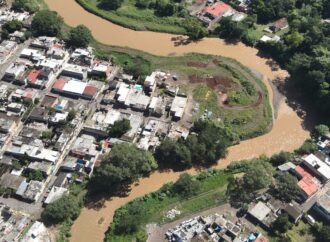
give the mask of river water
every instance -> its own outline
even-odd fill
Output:
[[[278,77],[285,77],[288,73],[279,69],[274,70],[270,65],[271,60],[258,56],[258,50],[239,43],[235,45],[227,44],[222,40],[215,38],[206,38],[196,43],[191,43],[187,45],[176,45],[172,40],[178,36],[169,34],[144,31],[140,32],[135,31],[118,26],[87,12],[82,8],[73,0],[45,0],[51,10],[57,11],[64,19],[67,24],[71,26],[75,26],[79,24],[83,24],[89,28],[97,40],[105,44],[128,47],[145,51],[157,55],[178,55],[190,52],[219,55],[235,59],[250,68],[263,75],[265,83],[269,92],[270,99],[273,100],[273,91],[268,81]],[[302,127],[302,121],[297,115],[283,100],[279,100],[277,114],[271,131],[265,135],[242,142],[238,145],[230,147],[227,158],[218,162],[217,168],[225,168],[231,161],[251,158],[259,156],[263,154],[267,155],[271,155],[282,150],[291,151],[299,147],[308,136],[308,132]],[[81,214],[74,224],[71,231],[72,236],[70,241],[75,242],[100,242],[104,239],[104,234],[112,220],[114,212],[116,209],[135,198],[159,189],[164,183],[176,180],[180,173],[171,172],[163,173],[155,172],[149,177],[140,180],[139,184],[132,187],[132,190],[128,196],[105,201],[102,207],[98,209],[90,208],[84,208]],[[190,169],[190,173],[194,174],[197,172]]]

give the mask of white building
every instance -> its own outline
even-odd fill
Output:
[[[173,101],[171,107],[170,112],[174,119],[181,119],[183,117],[185,108],[187,104],[187,98],[185,97],[176,96]]]
[[[313,154],[311,154],[303,158],[303,164],[307,166],[312,172],[324,182],[330,179],[330,166],[321,160]]]

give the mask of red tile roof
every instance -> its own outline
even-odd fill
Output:
[[[205,12],[215,17],[219,17],[225,13],[227,11],[231,9],[231,7],[227,4],[222,2],[218,2],[210,6],[205,8]]]
[[[308,197],[312,196],[312,195],[318,191],[318,187],[316,183],[314,182],[313,178],[311,178],[308,176],[307,176],[303,178],[298,182],[298,186],[299,186],[301,190],[303,190]]]
[[[93,86],[87,85],[85,88],[83,93],[84,95],[93,96],[97,93],[98,89],[97,88]]]
[[[63,89],[64,85],[65,85],[65,81],[61,79],[59,80],[57,80],[54,84],[52,88],[55,89],[61,89],[59,90]]]
[[[311,173],[307,170],[300,166],[296,166],[295,170],[298,173],[302,176],[302,178],[297,184],[300,188],[301,190],[305,192],[305,194],[309,197],[318,191],[318,186],[314,179],[315,179]]]
[[[28,75],[28,77],[27,77],[29,82],[35,83],[40,73],[40,70],[33,69]]]
[[[269,242],[269,240],[264,236],[260,236],[253,242]]]
[[[55,48],[63,48],[63,45],[57,43],[52,46]]]
[[[25,90],[24,97],[24,98],[31,99],[33,98],[33,91],[31,90]]]

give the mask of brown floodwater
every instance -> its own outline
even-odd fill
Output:
[[[144,31],[138,32],[118,26],[87,12],[82,8],[73,0],[45,0],[50,9],[58,12],[70,26],[75,26],[79,24],[83,24],[90,28],[95,38],[102,43],[112,45],[123,46],[141,50],[157,55],[178,55],[191,52],[219,55],[232,58],[263,75],[265,83],[269,92],[271,101],[273,97],[273,91],[268,81],[280,77],[285,77],[288,73],[279,69],[274,70],[271,65],[273,62],[269,59],[258,56],[258,50],[248,47],[241,43],[233,45],[224,43],[224,41],[217,38],[206,38],[198,42],[185,45],[177,45],[173,40],[177,35]],[[308,132],[303,128],[302,124],[303,120],[299,118],[295,112],[282,100],[278,106],[277,115],[271,131],[263,136],[244,141],[237,145],[230,148],[227,158],[218,162],[217,168],[224,168],[232,161],[253,158],[264,154],[271,155],[282,150],[291,151],[299,147],[308,136]],[[159,189],[164,183],[176,180],[180,173],[174,172],[169,172],[165,173],[155,172],[150,177],[141,179],[138,185],[133,186],[129,196],[120,198],[116,197],[111,200],[105,201],[102,207],[98,209],[92,208],[84,208],[79,217],[74,224],[71,231],[72,236],[70,240],[73,242],[101,242],[104,238],[104,234],[112,220],[115,210],[135,198]],[[190,169],[191,174],[196,174],[196,171]]]

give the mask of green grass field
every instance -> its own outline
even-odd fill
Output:
[[[159,17],[155,15],[153,9],[140,9],[135,6],[135,0],[125,0],[120,8],[114,11],[107,10],[103,10],[98,6],[100,2],[99,0],[75,0],[88,11],[103,18],[121,26],[136,30],[148,30],[158,32],[165,32],[179,34],[185,34],[186,32],[182,25],[182,20],[176,16],[164,17]]]

